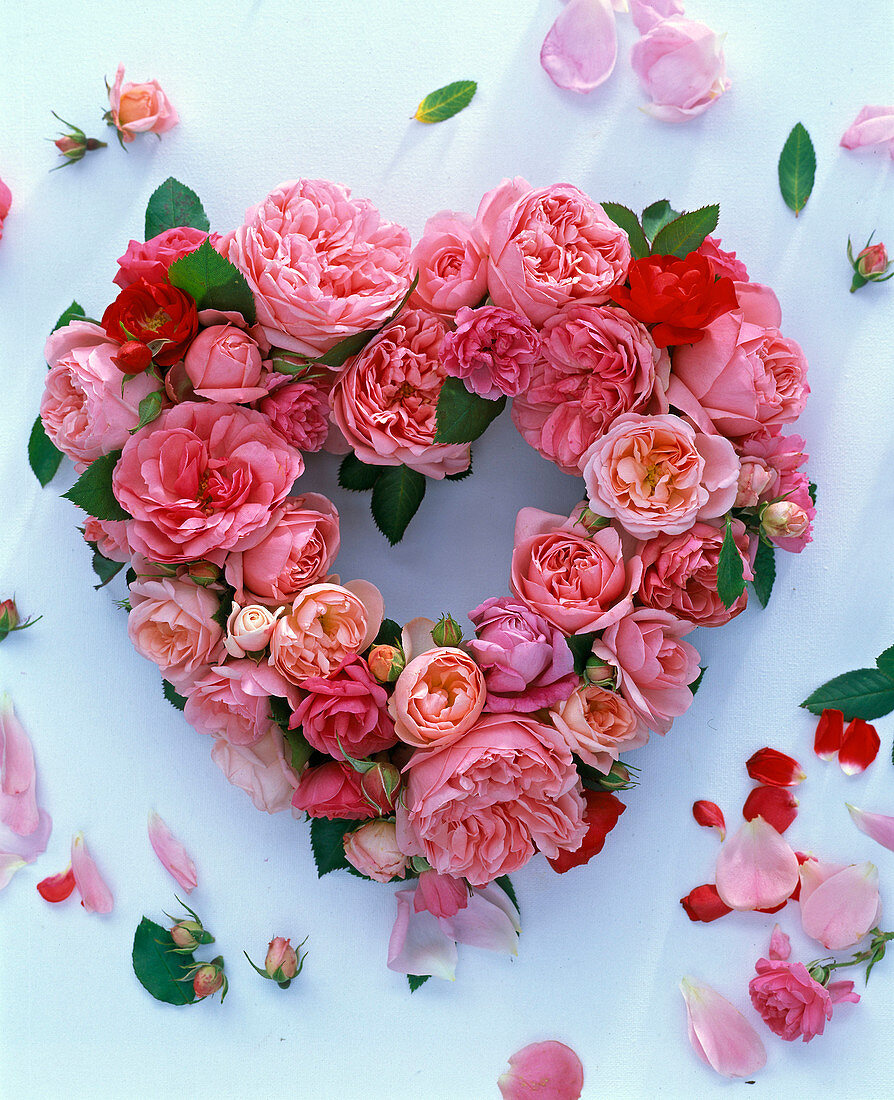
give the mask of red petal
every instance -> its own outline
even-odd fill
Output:
[[[53,903],[58,903],[69,898],[75,887],[75,877],[70,865],[67,870],[46,878],[37,884],[37,890],[46,901]]]
[[[691,921],[709,923],[733,911],[720,898],[714,884],[705,884],[693,889],[688,896],[684,897],[680,901]]]
[[[772,748],[765,747],[753,754],[746,763],[747,772],[751,778],[762,784],[785,787],[797,785],[806,777],[797,761],[790,756]]]
[[[749,821],[760,815],[780,833],[784,833],[796,818],[798,803],[790,789],[784,787],[760,785],[751,791],[743,807],[743,816]]]
[[[795,853],[799,866],[801,866],[813,857],[797,850]],[[800,874],[799,876],[799,880],[797,885],[791,895],[789,900],[798,901],[800,900],[801,885]]]
[[[880,740],[874,726],[859,718],[855,718],[847,726],[839,753],[839,762],[844,772],[849,775],[860,774],[873,762],[879,750]]]
[[[718,828],[722,841],[725,835],[725,821],[723,813],[715,803],[704,800],[698,800],[693,804],[692,811],[694,819],[701,827]]]
[[[577,850],[572,852],[561,850],[556,858],[548,860],[554,871],[561,874],[574,867],[585,864],[602,850],[608,833],[615,827],[620,816],[627,808],[610,792],[585,790],[583,793],[586,804],[584,820],[588,828],[581,845]]]
[[[814,749],[816,755],[825,760],[830,760],[840,749],[843,741],[844,731],[843,713],[839,710],[827,709],[822,712],[815,732]]]

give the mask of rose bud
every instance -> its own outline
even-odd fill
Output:
[[[258,653],[266,648],[275,629],[276,621],[284,609],[280,607],[273,611],[261,605],[250,605],[244,608],[234,601],[227,622],[227,636],[224,643],[227,653],[236,658],[244,657],[248,653]]]
[[[814,751],[821,759],[828,761],[832,759],[841,748],[844,736],[844,728],[843,711],[832,709],[824,709],[821,715],[815,732]]]
[[[304,956],[300,956],[300,949],[305,941],[298,945],[298,949],[292,947],[289,938],[275,937],[270,941],[265,961],[265,966],[263,970],[255,964],[244,951],[245,956],[257,973],[263,978],[274,981],[283,989],[288,988],[293,978],[300,974],[304,964]]]
[[[377,763],[360,777],[360,789],[364,797],[379,814],[389,814],[393,812],[401,784],[400,773],[394,765],[387,763]]]
[[[117,354],[112,356],[111,360],[122,373],[128,375],[137,375],[146,370],[152,364],[152,351],[147,345],[139,341],[129,340],[122,344]]]
[[[711,884],[705,884],[695,888],[685,897],[679,900],[691,921],[709,923],[733,911],[721,900],[715,886]]]
[[[761,496],[768,488],[774,476],[762,459],[752,458],[742,459],[738,482],[737,495],[734,502],[734,508],[752,508],[757,506]]]
[[[885,246],[881,242],[871,245],[872,234],[865,247],[854,257],[850,239],[848,239],[848,258],[854,271],[854,275],[850,289],[852,293],[871,281],[877,282],[886,281],[894,276],[894,272],[887,274],[888,269],[891,265]]]
[[[766,505],[760,512],[761,529],[764,534],[771,538],[797,538],[806,531],[810,523],[810,519],[805,510],[793,502],[785,500],[780,500]]]
[[[628,767],[619,761],[614,761],[608,773],[597,778],[602,789],[608,791],[616,791],[630,789],[637,784],[631,777]]]
[[[797,816],[798,802],[788,787],[762,785],[753,789],[748,796],[743,808],[743,817],[749,821],[759,816],[773,826],[780,834],[785,832]]]
[[[78,162],[85,156],[87,152],[106,147],[106,143],[93,138],[87,138],[83,130],[67,122],[55,113],[51,112],[54,116],[68,128],[68,132],[55,140],[54,144],[61,155],[65,158],[64,163],[57,167],[63,167]]]
[[[224,973],[223,958],[219,956],[210,963],[200,964],[195,968],[192,979],[194,992],[197,998],[201,999],[212,995],[219,990],[221,991],[221,1004],[225,998],[228,987],[227,979]]]
[[[9,634],[15,631],[23,630],[37,622],[42,616],[35,618],[30,618],[22,622],[14,599],[8,598],[0,602],[0,641],[4,640]]]
[[[194,583],[202,587],[208,587],[216,583],[220,576],[220,568],[216,565],[207,561],[199,561],[190,563],[186,571],[186,576]]]
[[[176,923],[170,930],[171,937],[179,951],[185,953],[191,952],[198,946],[213,943],[214,938],[203,926],[200,920],[184,920]]]
[[[407,856],[398,848],[395,823],[382,818],[366,823],[356,830],[345,834],[343,840],[345,856],[349,863],[362,874],[382,883],[406,876]]]
[[[457,647],[462,642],[463,634],[459,624],[454,621],[451,615],[447,614],[441,616],[431,632],[435,644],[440,647]]]
[[[719,830],[721,841],[725,838],[725,821],[723,813],[715,803],[704,800],[699,800],[693,803],[692,812],[695,820],[701,827],[715,828]]]
[[[794,786],[802,782],[806,777],[799,763],[790,756],[766,746],[753,754],[746,763],[746,768],[750,777],[760,783],[771,786],[786,787]]]
[[[611,690],[615,683],[615,674],[613,669],[599,658],[594,655],[587,659],[584,671],[584,677],[588,683]]]
[[[373,676],[381,683],[395,682],[405,666],[406,661],[403,651],[398,647],[383,644],[375,646],[371,649],[367,659],[368,665]]]

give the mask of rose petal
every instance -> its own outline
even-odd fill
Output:
[[[815,730],[814,749],[817,756],[828,761],[840,750],[844,735],[843,712],[833,709],[824,709]]]
[[[691,921],[709,923],[733,911],[730,907],[721,900],[714,884],[704,884],[693,889],[686,897],[682,898],[680,902]]]
[[[853,775],[861,773],[876,759],[880,746],[880,740],[877,731],[870,723],[858,718],[852,720],[845,730],[839,754],[839,764],[846,775]]]
[[[529,1045],[509,1057],[509,1069],[497,1081],[503,1100],[578,1100],[582,1093],[584,1077],[582,1064],[576,1053],[566,1045],[555,1041],[547,1041]]]
[[[0,789],[4,795],[19,795],[33,787],[35,780],[35,769],[32,745],[28,736],[14,712],[12,700],[6,692],[0,698]]]
[[[756,781],[766,785],[786,787],[799,785],[806,777],[799,763],[789,755],[768,747],[764,747],[753,754],[746,763],[746,769],[750,777]]]
[[[801,853],[796,853],[799,859],[799,886],[792,896],[794,900],[798,900],[803,904],[820,885],[834,875],[845,869],[845,865],[823,863],[813,857],[807,857],[801,858]]]
[[[0,851],[0,890],[3,890],[9,883],[17,871],[27,865],[26,861],[21,858],[21,856],[15,853]]]
[[[854,823],[860,831],[888,849],[894,850],[894,817],[865,811],[846,803],[847,808]]]
[[[768,953],[768,959],[776,961],[787,961],[791,953],[790,940],[787,934],[782,932],[779,925],[775,924],[771,936]]]
[[[106,913],[111,912],[114,904],[113,896],[100,874],[95,862],[88,851],[82,834],[77,834],[73,837],[71,849],[71,866],[85,909],[89,912]]]
[[[76,883],[72,868],[69,866],[66,871],[57,873],[42,880],[36,886],[38,892],[45,900],[51,903],[58,903],[67,899],[75,889]]]
[[[474,893],[486,899],[498,907],[507,915],[517,933],[521,932],[520,916],[517,908],[503,888],[494,881],[482,888],[474,888]]]
[[[614,12],[610,0],[570,0],[550,29],[544,41],[540,56],[541,65],[558,87],[580,93],[590,92],[607,79],[613,70],[617,55],[617,41]]]
[[[798,803],[790,788],[760,785],[751,791],[743,807],[743,817],[748,821],[760,815],[780,833],[784,833],[796,818]]]
[[[443,932],[455,942],[517,956],[518,934],[513,922],[504,910],[476,890],[466,906],[449,917],[438,918]]]
[[[688,1031],[691,1044],[700,1058],[719,1074],[731,1078],[750,1078],[766,1064],[766,1054],[762,1041],[754,1029],[734,1006],[709,986],[684,977],[679,985],[686,1004]]]
[[[38,856],[45,852],[52,829],[52,818],[44,809],[38,809],[38,824],[34,831],[26,835],[17,834],[10,828],[0,824],[0,851],[18,855],[28,863],[34,862]]]
[[[860,999],[860,995],[854,992],[854,981],[837,981],[835,982],[830,982],[826,988],[830,996],[833,1005],[839,1003],[846,1002],[857,1003]]]
[[[725,821],[723,813],[715,803],[704,800],[699,800],[693,803],[692,811],[695,821],[703,827],[717,828],[722,842],[725,837]]]
[[[801,909],[802,925],[805,933],[831,951],[836,951],[857,943],[875,923],[879,909],[878,870],[871,862],[846,867],[823,882],[804,899],[802,888]]]
[[[425,617],[416,617],[408,622],[402,629],[402,646],[407,664],[414,658],[437,647],[434,642],[431,633],[435,625],[435,621]]]
[[[426,910],[415,912],[411,903],[414,890],[401,890],[396,893],[398,912],[389,942],[387,966],[396,972],[421,976],[428,975],[454,981],[457,958],[456,943],[444,931],[439,920]]]
[[[721,846],[716,865],[715,880],[719,896],[731,908],[739,910],[766,909],[786,901],[798,883],[798,863],[794,852],[772,825],[759,816],[746,823]]]
[[[359,579],[346,582],[343,586],[361,601],[367,613],[367,630],[359,651],[362,651],[370,645],[378,633],[382,623],[384,612],[384,600],[381,593],[377,587],[366,580]]]
[[[197,886],[197,874],[195,864],[182,844],[173,835],[161,817],[153,811],[149,814],[148,825],[148,834],[151,845],[163,866],[188,894]]]
[[[890,154],[894,159],[894,106],[867,106],[862,108],[851,125],[841,138],[840,145],[850,150],[877,144],[887,145]]]

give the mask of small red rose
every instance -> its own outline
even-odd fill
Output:
[[[123,344],[132,341],[150,345],[157,341],[166,341],[154,354],[155,361],[161,366],[170,366],[182,358],[187,347],[198,331],[198,319],[195,301],[186,293],[166,283],[151,283],[140,277],[121,292],[105,311],[102,320],[102,327],[110,338]]]

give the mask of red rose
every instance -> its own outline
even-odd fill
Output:
[[[378,815],[363,794],[360,787],[361,776],[349,764],[333,761],[316,767],[307,768],[302,775],[292,798],[292,806],[307,813],[311,817],[323,817],[331,819],[367,819]]]
[[[557,873],[563,873],[574,867],[585,864],[602,850],[608,833],[615,827],[620,816],[627,809],[614,794],[604,791],[583,790],[583,796],[586,804],[584,820],[588,827],[580,847],[574,851],[560,850],[556,858],[549,858],[548,862]]]
[[[102,326],[109,337],[122,344],[132,340],[146,344],[159,340],[168,340],[153,357],[160,366],[169,366],[181,359],[187,347],[198,331],[198,320],[195,302],[188,294],[166,283],[151,283],[140,277],[121,292],[105,311],[102,320]]]
[[[667,256],[653,255],[631,262],[627,272],[628,285],[614,287],[611,299],[625,309],[637,320],[655,326],[650,333],[655,344],[660,348],[676,345],[698,343],[703,337],[703,331],[716,317],[739,307],[733,282],[728,276],[716,277],[711,260],[693,251],[683,259]]]

